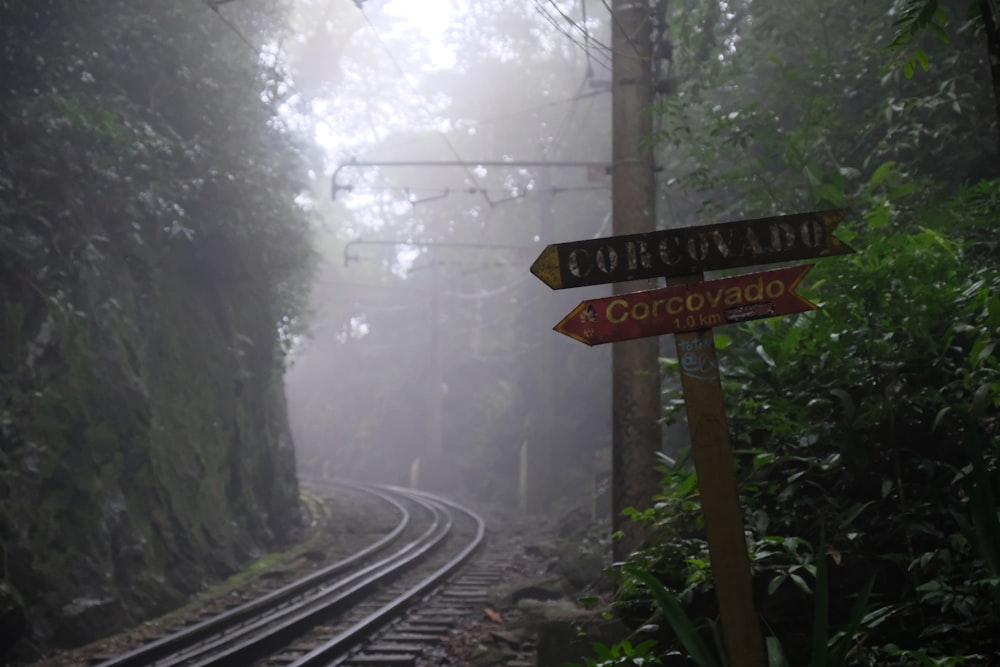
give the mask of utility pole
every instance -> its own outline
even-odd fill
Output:
[[[532,514],[543,512],[550,506],[554,490],[553,481],[559,473],[554,431],[555,389],[556,370],[554,360],[554,342],[550,332],[545,331],[541,337],[538,351],[532,355],[532,363],[526,365],[522,373],[522,381],[531,397],[524,407],[525,413],[531,415],[525,440],[519,451],[519,493],[522,512]],[[538,170],[539,210],[538,238],[545,245],[552,241],[554,224],[553,211],[552,173],[547,161],[543,160]],[[521,311],[527,327],[533,325],[538,314],[537,308],[529,306]],[[542,151],[543,156],[548,156],[544,145]]]
[[[536,431],[540,436],[534,447],[536,454],[535,469],[529,472],[534,476],[538,492],[535,496],[536,507],[529,508],[536,512],[548,507],[553,498],[553,481],[559,473],[558,469],[560,452],[556,442],[554,423],[555,401],[555,384],[556,372],[553,335],[545,335],[542,343],[539,386],[541,409],[538,415],[541,420]],[[539,169],[539,183],[541,191],[539,236],[541,243],[546,244],[553,242],[554,219],[553,214],[554,194],[552,190],[552,174],[550,165]],[[543,149],[543,157],[548,158],[547,150]]]
[[[612,222],[614,235],[655,231],[655,193],[651,137],[653,129],[651,108],[653,91],[651,71],[652,45],[652,14],[648,0],[612,0],[612,108],[613,120]],[[626,508],[648,509],[659,487],[656,453],[660,447],[660,408],[659,345],[656,337],[613,344],[612,380],[613,439],[612,448],[612,529],[623,536],[614,542],[613,557],[618,563],[641,546],[647,532],[644,526],[621,515]],[[614,284],[615,295],[656,287],[656,279]],[[618,261],[627,262],[629,258],[619,256]]]
[[[441,335],[442,327],[440,310],[441,290],[441,264],[433,258],[432,252],[431,272],[432,283],[430,315],[431,333],[431,371],[429,399],[430,399],[428,445],[428,452],[437,466],[443,458],[444,453],[443,436],[443,403],[444,399],[443,354]]]

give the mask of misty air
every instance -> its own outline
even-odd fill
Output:
[[[0,156],[0,665],[42,667],[258,666],[555,667],[668,666],[799,667],[1000,665],[1000,264],[992,228],[1000,213],[1000,12],[993,1],[892,0],[888,3],[624,0],[179,0],[1,1]]]

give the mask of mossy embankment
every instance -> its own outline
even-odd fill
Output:
[[[226,576],[267,548],[288,539],[297,522],[297,485],[282,399],[282,371],[272,316],[253,291],[253,281],[235,282],[193,252],[193,244],[179,241],[130,262],[107,247],[99,275],[82,268],[75,288],[58,305],[29,290],[0,292],[0,324],[5,335],[0,371],[4,395],[0,476],[0,563],[3,569],[0,614],[4,637],[20,636],[25,651],[35,647],[76,645],[174,607],[206,583]]]
[[[306,156],[293,133],[277,119],[279,67],[265,63],[202,3],[139,3],[127,1],[14,0],[0,4],[0,88],[5,92],[0,104],[0,661],[27,662],[55,648],[77,646],[178,606],[199,590],[288,541],[299,524],[295,464],[283,397],[283,348],[292,337],[311,263],[309,221],[297,198],[308,188]],[[262,0],[241,2],[243,37],[265,45],[282,24],[279,7]]]

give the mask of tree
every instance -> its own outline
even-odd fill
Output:
[[[916,31],[903,58],[885,48],[929,2],[843,8],[806,2],[779,9],[754,3],[728,3],[723,10],[690,2],[673,15],[675,95],[664,100],[662,133],[666,201],[678,215],[728,219],[840,206],[851,207],[855,218],[840,234],[860,251],[855,255],[818,261],[802,291],[824,307],[818,312],[729,328],[718,336],[727,394],[762,614],[792,664],[806,664],[814,647],[801,619],[815,615],[817,628],[829,614],[831,633],[846,629],[852,664],[947,664],[996,659],[996,645],[987,629],[996,615],[995,573],[996,492],[997,357],[993,353],[998,274],[990,231],[997,201],[995,125],[984,41],[968,39],[983,26],[976,16],[964,22],[960,7],[949,6],[937,21],[949,41]],[[658,520],[662,538],[637,559],[672,585],[694,614],[712,614],[707,564],[692,508],[693,479],[682,465],[670,470]],[[874,576],[871,597],[861,594]],[[819,591],[830,591],[828,610]]]
[[[2,84],[6,93],[0,108],[0,316],[4,338],[0,367],[0,483],[6,500],[0,514],[4,585],[0,589],[4,641],[29,636],[16,647],[20,657],[33,657],[53,646],[74,646],[179,604],[204,584],[246,563],[254,553],[290,539],[297,521],[297,484],[281,393],[283,349],[295,332],[310,262],[309,219],[295,199],[306,188],[306,157],[288,128],[292,91],[278,64],[247,46],[274,40],[279,8],[249,1],[215,9],[238,12],[225,21],[203,3],[90,2],[3,2]]]
[[[316,459],[326,456],[333,440],[339,470],[397,482],[406,478],[412,459],[423,455],[425,475],[434,437],[433,386],[444,384],[442,436],[447,459],[469,475],[484,494],[513,502],[516,496],[519,447],[527,440],[533,452],[545,451],[544,502],[564,495],[584,502],[595,470],[607,465],[608,436],[606,356],[559,339],[548,329],[574,305],[578,295],[553,295],[526,271],[546,235],[566,237],[599,233],[610,205],[604,175],[591,182],[585,169],[485,168],[455,166],[439,168],[344,167],[337,182],[354,185],[353,193],[341,192],[324,214],[334,220],[330,282],[345,285],[341,293],[319,288],[314,298],[332,323],[327,334],[318,333],[295,373],[293,404],[315,406],[295,422],[315,433],[305,445]],[[448,29],[446,47],[454,52],[455,67],[444,68],[418,59],[423,42],[387,13],[364,7],[370,25],[352,35],[352,45],[340,52],[339,71],[356,73],[357,81],[340,85],[339,96],[365,99],[364,108],[345,104],[330,111],[347,129],[337,149],[344,159],[460,162],[479,159],[601,161],[609,151],[609,137],[597,130],[607,119],[608,94],[588,86],[585,55],[579,46],[555,31],[535,9],[515,2],[470,3]],[[331,392],[353,394],[323,416],[317,410]],[[348,332],[360,320],[365,325],[355,338],[330,339]],[[379,239],[412,242],[396,247],[367,243]],[[345,252],[365,259],[341,268]],[[438,372],[433,349],[442,349],[446,360]],[[359,408],[355,393],[376,399]],[[310,361],[322,357],[329,365],[322,371]],[[438,327],[431,320],[436,291]],[[410,115],[399,114],[402,99]]]

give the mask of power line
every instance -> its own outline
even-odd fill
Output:
[[[554,196],[565,193],[604,190],[610,190],[610,185],[575,186],[539,188],[522,188],[515,191],[508,190],[503,192],[504,197],[496,198],[490,195],[488,189],[472,187],[454,189],[450,188],[442,188],[399,186],[389,185],[385,186],[370,186],[364,191],[372,193],[394,193],[414,207],[436,201],[442,200],[455,195],[465,194],[470,195],[484,195],[493,207],[546,194]],[[426,192],[431,194],[422,198],[415,198],[415,192]]]
[[[226,3],[215,0],[203,0],[203,4],[213,12],[239,39],[259,57],[261,52],[256,45],[252,43],[242,31],[227,17],[220,12],[219,6]]]
[[[569,109],[561,122],[559,127],[553,136],[552,145],[552,150],[554,151],[562,140],[564,132],[566,131],[569,126],[570,119],[572,118],[578,107],[575,105]],[[584,77],[580,85],[580,91],[584,88],[591,77],[589,72]]]
[[[409,78],[402,66],[396,58],[362,6],[358,5],[361,10],[362,15],[366,23],[378,40],[390,61],[406,83],[409,86],[416,96],[425,113],[429,118],[433,119],[433,115],[416,86]],[[438,130],[438,132],[450,151],[457,160],[462,160],[461,156],[455,146],[444,133]],[[478,184],[479,180],[471,168],[466,167],[466,172],[472,182]]]
[[[352,260],[357,261],[360,257],[348,254],[351,246],[356,245],[380,245],[422,247],[448,247],[470,249],[495,249],[526,252],[531,251],[538,251],[539,246],[535,245],[529,246],[522,245],[473,242],[441,241],[416,241],[408,239],[387,239],[367,240],[359,238],[347,243],[344,247],[344,262],[346,266]]]
[[[222,13],[218,7],[233,0],[202,0],[202,4],[215,14],[218,19],[257,57],[258,61],[263,61],[265,52],[250,40],[242,30],[231,20]],[[291,94],[301,100],[307,99],[294,85],[280,64],[279,57],[279,51],[274,52],[270,66],[276,79],[275,83],[284,85]],[[277,95],[273,101],[278,102]]]
[[[611,47],[601,42],[591,35],[589,30],[586,26],[586,0],[581,0],[581,9],[583,25],[579,24],[559,7],[555,0],[549,0],[549,2],[558,13],[572,26],[582,33],[587,51],[588,59],[591,57],[589,46],[591,41],[607,53],[611,53]]]
[[[608,11],[615,26],[620,31],[630,46],[637,52],[642,52],[642,50],[635,42],[632,36],[625,28],[614,12],[614,10],[607,0],[602,0],[602,3]],[[630,54],[615,53],[614,56],[620,57],[624,56],[635,57]]]
[[[423,160],[396,160],[362,161],[351,159],[338,165],[332,176],[331,193],[332,199],[336,199],[337,193],[343,190],[349,191],[353,190],[353,185],[341,185],[336,181],[341,170],[347,167],[363,168],[368,167],[447,167],[452,166],[463,167],[468,171],[477,166],[488,167],[492,166],[513,168],[522,167],[582,167],[590,169],[603,169],[605,173],[610,173],[611,167],[606,162],[586,161],[523,160],[469,160],[445,161]]]
[[[471,127],[478,127],[484,125],[490,125],[531,114],[551,108],[589,99],[609,93],[610,89],[601,89],[584,92],[565,98],[534,106],[521,109],[517,111],[481,119],[458,119],[460,124],[463,120]],[[427,141],[427,137],[422,136],[402,141],[379,145],[378,151],[387,151],[416,144]]]
[[[588,56],[592,56],[589,47],[590,43],[592,42],[608,55],[611,51],[611,47],[601,42],[592,36],[587,28],[581,25],[568,15],[556,4],[554,0],[549,0],[549,2],[560,16],[571,26],[581,33],[585,41],[582,45],[575,36],[560,27],[557,21],[542,4],[542,0],[532,0],[537,11],[552,25],[562,34],[579,46],[584,49]]]
[[[590,56],[591,52],[588,45],[581,42],[576,36],[562,28],[559,23],[545,8],[539,0],[532,0],[532,4],[536,11],[561,34]],[[595,60],[599,65],[609,71],[612,69],[608,58],[602,54],[602,61]]]
[[[592,55],[589,47],[591,38],[587,24],[586,4],[587,0],[580,0],[581,20],[585,29],[584,36],[584,40],[588,61],[588,65],[587,72],[588,78],[592,78],[594,73],[592,67]]]
[[[581,92],[570,97],[530,107],[517,111],[472,122],[475,126],[496,123],[557,106],[568,104],[607,93],[607,89],[585,92]],[[231,0],[201,0],[203,4],[258,58],[262,58],[264,52],[248,38],[246,34],[230,19],[221,12],[219,7]],[[379,41],[395,68],[415,93],[419,93],[367,15],[362,11],[366,22]],[[294,85],[289,77],[277,68],[277,55],[275,55],[273,66],[283,85],[300,100],[308,100]],[[586,28],[578,25],[550,0],[562,16],[584,34],[585,40],[593,41],[605,50],[610,50],[607,46],[594,39]],[[458,151],[443,132],[437,131],[456,158],[460,158]],[[538,4],[537,0],[533,0],[537,10],[548,18],[552,24],[552,17]],[[588,44],[582,44],[588,58],[588,67],[592,56]],[[578,41],[553,23],[558,30],[579,45]],[[474,173],[466,170],[473,182],[478,182]],[[420,98],[428,116],[432,116],[424,101]],[[602,67],[611,68],[601,61]],[[324,120],[321,115],[317,120]],[[363,6],[356,2],[359,8]],[[406,143],[413,143],[421,139]]]
[[[608,90],[594,90],[592,91],[579,93],[570,97],[558,100],[502,115],[476,121],[476,124],[489,124],[532,113],[549,108],[583,100],[608,93]]]

